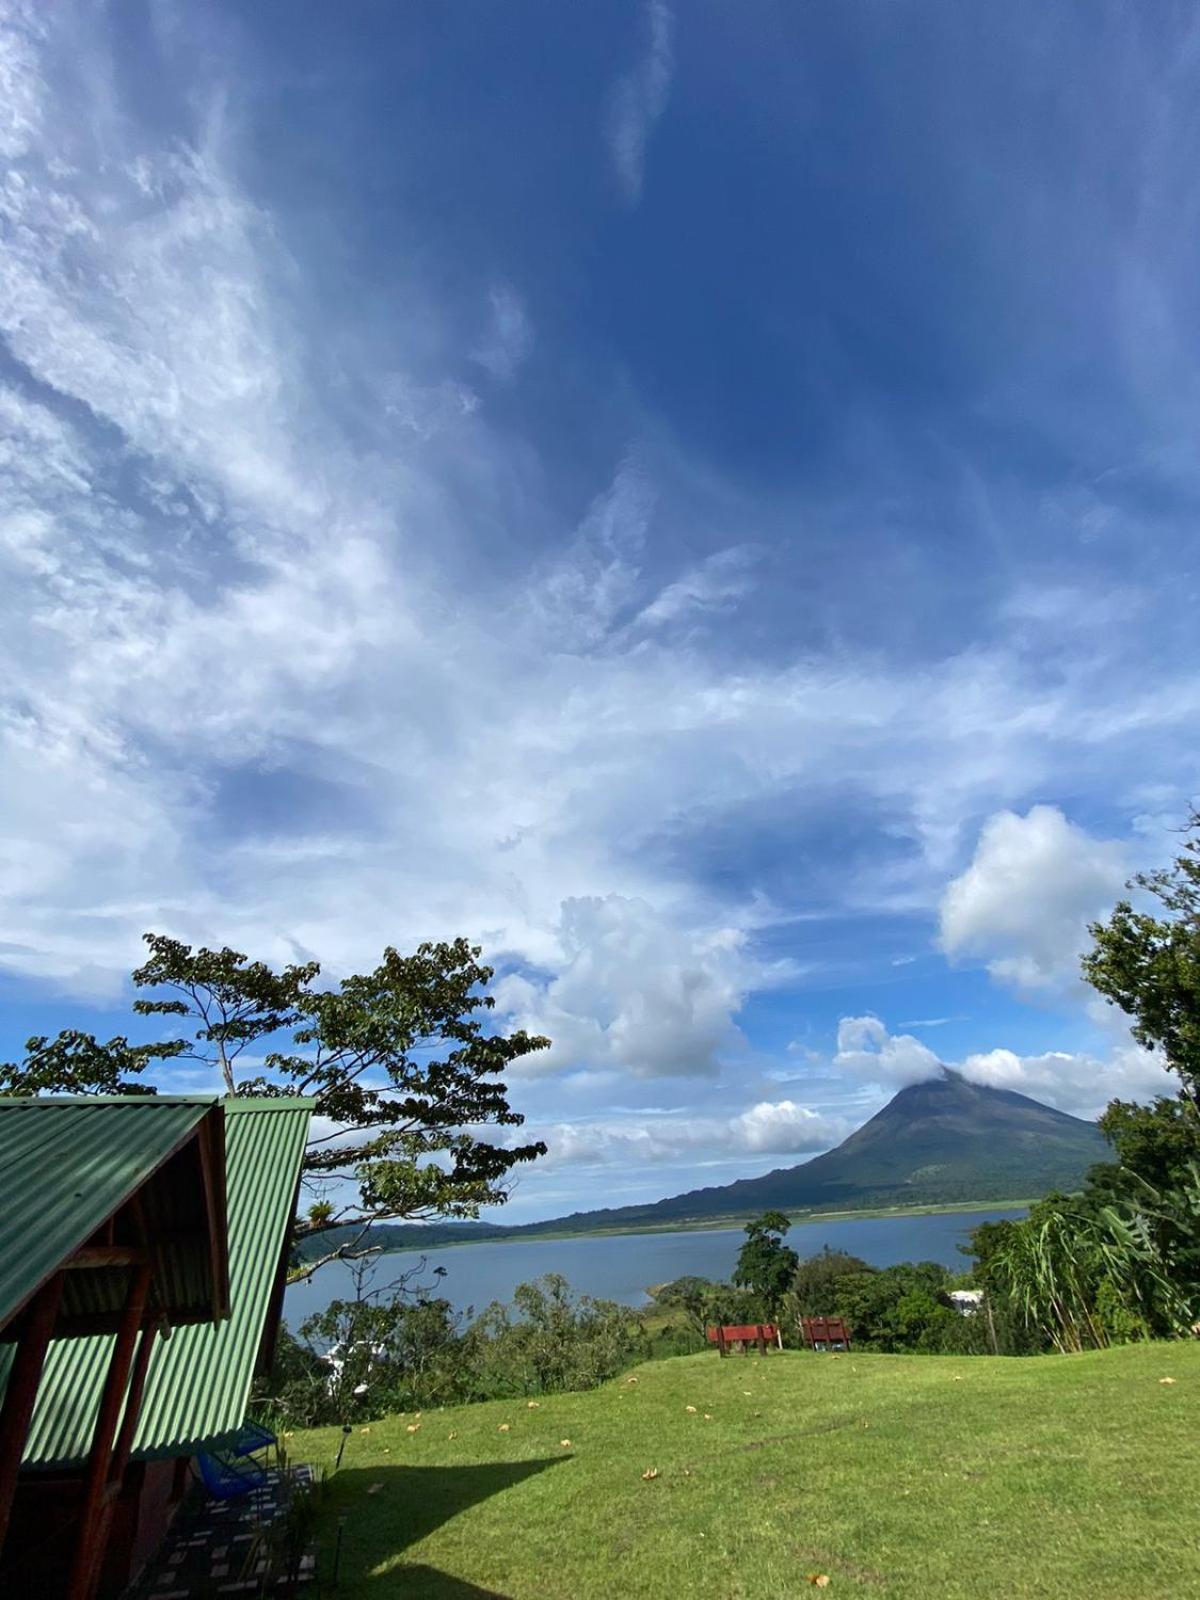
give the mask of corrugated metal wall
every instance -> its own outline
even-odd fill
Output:
[[[257,1355],[288,1225],[311,1112],[311,1102],[285,1099],[260,1101],[225,1100],[231,1315],[225,1322],[177,1328],[166,1341],[160,1335],[151,1361],[133,1452],[135,1460],[186,1455],[237,1430],[244,1418]],[[48,1467],[75,1463],[85,1458],[114,1339],[108,1336],[55,1341],[49,1353],[23,1458],[27,1466]]]

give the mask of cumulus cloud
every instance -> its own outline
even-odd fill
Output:
[[[837,1050],[832,1062],[836,1070],[863,1081],[897,1088],[936,1076],[940,1068],[939,1057],[912,1035],[890,1035],[881,1019],[871,1015],[841,1018],[837,1034]]]
[[[623,1069],[638,1077],[714,1076],[719,1070],[722,1053],[742,1043],[734,1022],[747,982],[742,935],[733,927],[688,936],[642,900],[612,895],[566,900],[558,927],[554,976],[542,982],[515,976],[503,980],[497,990],[498,1004],[513,1015],[519,1026],[551,1036],[552,1049],[525,1059],[528,1072]]]
[[[1052,1051],[1025,1057],[1003,1048],[972,1054],[961,1061],[959,1069],[969,1081],[1016,1091],[1081,1117],[1096,1118],[1113,1098],[1147,1100],[1156,1095],[1174,1093],[1178,1085],[1155,1055],[1131,1043],[1117,1045],[1106,1055]]]
[[[940,945],[953,958],[983,958],[992,977],[1025,991],[1045,991],[1060,987],[1077,976],[1079,954],[1085,946],[1087,923],[1104,913],[1118,896],[1129,871],[1123,846],[1096,838],[1069,821],[1058,807],[1036,804],[1024,817],[1012,811],[1000,811],[985,822],[970,866],[947,886],[940,908]]]
[[[598,1120],[555,1124],[533,1129],[534,1136],[544,1138],[548,1147],[547,1164],[552,1167],[579,1167],[685,1163],[706,1164],[761,1155],[810,1155],[832,1147],[848,1134],[852,1126],[843,1117],[824,1115],[785,1099],[779,1102],[761,1102],[732,1117],[659,1115],[636,1120]]]
[[[646,146],[653,127],[665,109],[674,72],[674,16],[666,0],[649,0],[643,16],[646,38],[643,52],[636,65],[615,84],[609,103],[606,134],[619,185],[627,202],[633,206],[640,200],[643,188]]]
[[[753,1153],[789,1153],[810,1152],[828,1147],[845,1136],[849,1129],[844,1119],[823,1116],[786,1098],[778,1102],[761,1101],[732,1120],[731,1130],[735,1147]]]
[[[834,1070],[890,1090],[936,1078],[947,1065],[971,1082],[1016,1091],[1077,1116],[1094,1119],[1113,1098],[1144,1100],[1173,1090],[1174,1082],[1155,1055],[1138,1047],[1127,1035],[1115,1036],[1107,1051],[1050,1051],[1022,1056],[1004,1046],[971,1053],[960,1060],[945,1061],[909,1035],[891,1035],[879,1017],[842,1018],[838,1028],[837,1050],[832,1063]]]

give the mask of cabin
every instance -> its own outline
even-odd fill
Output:
[[[231,1441],[244,1421],[254,1374],[270,1363],[282,1308],[290,1235],[312,1102],[296,1098],[252,1099],[147,1095],[0,1099],[0,1169],[6,1181],[0,1225],[0,1593],[105,1600],[120,1594],[157,1548],[190,1481],[192,1457]]]

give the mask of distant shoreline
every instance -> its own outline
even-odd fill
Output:
[[[546,1231],[534,1234],[506,1233],[491,1237],[426,1242],[419,1245],[407,1244],[380,1247],[380,1255],[401,1253],[424,1255],[434,1250],[454,1249],[474,1245],[616,1237],[739,1230],[759,1212],[747,1213],[722,1217],[609,1228]],[[795,1227],[834,1221],[874,1220],[935,1215],[973,1214],[981,1212],[1026,1210],[1036,1201],[1028,1199],[965,1202],[813,1212],[786,1213]]]

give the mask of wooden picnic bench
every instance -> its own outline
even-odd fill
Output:
[[[800,1320],[803,1342],[815,1350],[849,1350],[851,1346],[849,1330],[844,1320],[839,1317],[815,1316],[802,1316]]]
[[[744,1354],[748,1355],[752,1344],[757,1346],[761,1354],[765,1354],[769,1343],[782,1345],[778,1328],[772,1324],[749,1324],[745,1325],[720,1325],[706,1328],[706,1336],[709,1344],[715,1344],[720,1355],[724,1358],[732,1345],[740,1343]]]

